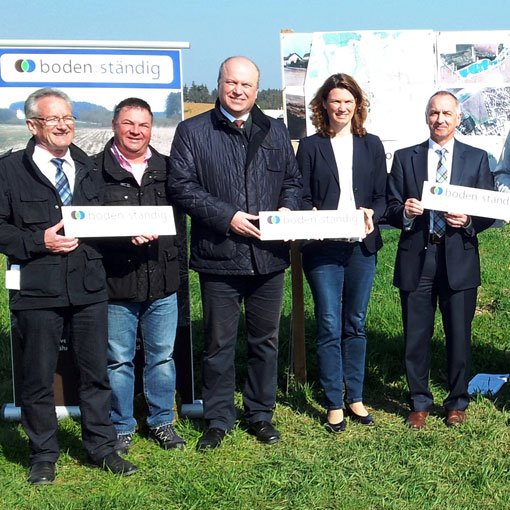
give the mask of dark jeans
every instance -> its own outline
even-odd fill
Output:
[[[346,390],[345,399],[347,403],[361,402],[363,398],[363,389],[366,347],[365,318],[376,269],[376,255],[368,253],[361,243],[355,243],[324,241],[308,248],[303,254],[303,268],[314,298],[317,327],[317,353],[320,378],[325,394],[325,405],[328,410],[344,408],[343,389],[344,382]]]
[[[21,392],[22,423],[29,440],[31,464],[43,461],[56,462],[59,455],[59,449],[57,441],[57,422],[53,389],[53,379],[59,353],[59,347],[65,320],[69,321],[72,349],[79,371],[76,375],[79,385],[79,390],[83,444],[91,457],[97,461],[112,452],[116,439],[115,430],[109,418],[110,402],[110,387],[106,371],[107,327],[107,302],[102,302],[84,306],[72,306],[59,308],[13,311],[18,323],[22,339],[22,368],[23,378]]]
[[[247,376],[243,393],[245,416],[248,423],[260,421],[271,421],[276,398],[277,378],[278,336],[283,291],[284,271],[266,275],[240,276],[200,274],[203,308],[204,334],[203,387],[204,416],[209,427],[217,427],[229,431],[236,421],[236,412],[234,404],[235,380],[235,348],[242,302],[244,301],[246,320],[248,349]]]
[[[422,273],[417,288],[411,292],[401,291],[401,297],[405,344],[405,362],[407,379],[410,392],[410,404],[413,411],[427,411],[433,403],[433,397],[429,387],[429,377],[431,353],[431,339],[433,334],[436,306],[439,301],[446,341],[446,346],[449,394],[443,403],[447,410],[466,410],[469,402],[468,386],[470,369],[471,325],[475,309],[477,292],[476,288],[457,291],[449,288],[444,253],[445,245],[429,244]]]

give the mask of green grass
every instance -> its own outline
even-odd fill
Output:
[[[474,398],[468,410],[468,421],[460,429],[446,429],[441,403],[446,396],[444,339],[439,315],[436,320],[431,372],[432,389],[437,405],[425,429],[417,432],[405,428],[404,421],[407,412],[405,376],[403,370],[403,345],[398,292],[391,284],[398,231],[384,231],[385,247],[379,254],[378,270],[368,316],[368,344],[365,400],[376,420],[376,426],[370,429],[349,421],[346,433],[337,438],[323,430],[324,413],[315,357],[313,308],[309,291],[305,288],[308,384],[296,386],[289,371],[289,350],[291,305],[290,289],[286,289],[281,325],[279,391],[274,421],[282,434],[282,442],[272,446],[259,445],[239,424],[221,448],[207,453],[197,453],[194,448],[204,428],[201,421],[180,419],[175,426],[189,444],[184,451],[164,451],[138,434],[128,458],[141,468],[137,475],[124,479],[84,466],[85,454],[80,444],[79,423],[70,419],[61,421],[59,436],[62,454],[57,465],[56,486],[39,488],[29,486],[26,481],[29,466],[26,437],[18,423],[0,422],[0,483],[3,488],[1,509],[111,510],[144,509],[315,509],[510,509],[510,414],[507,409],[510,395],[510,385],[505,385],[494,398]],[[502,230],[494,229],[480,235],[483,273],[477,311],[473,324],[473,355],[472,372],[510,372],[510,304],[509,281],[510,225]],[[10,402],[10,365],[4,292],[0,340],[0,402]],[[197,373],[199,373],[201,334],[198,282],[193,273],[191,280]],[[246,351],[241,331],[238,352],[238,375],[241,388]],[[241,397],[237,393],[237,404],[241,409]]]

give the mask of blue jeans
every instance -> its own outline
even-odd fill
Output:
[[[175,293],[169,296],[152,301],[134,302],[111,301],[108,306],[108,330],[109,334],[108,357],[108,374],[112,388],[111,409],[111,419],[118,433],[131,433],[135,431],[136,421],[133,415],[134,383],[134,360],[136,348],[136,338],[138,322],[141,323],[145,360],[143,371],[143,387],[149,410],[147,422],[150,429],[173,423],[174,416],[173,407],[174,402],[176,378],[173,354],[177,323],[177,298]]]
[[[365,317],[376,269],[376,254],[370,254],[361,243],[353,243],[324,241],[308,247],[303,254],[303,268],[314,298],[317,327],[317,351],[320,380],[325,392],[325,403],[328,410],[344,408],[343,389],[344,382],[346,387],[345,402],[350,403],[363,401],[363,388],[366,348]]]

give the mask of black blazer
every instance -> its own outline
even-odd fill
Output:
[[[421,144],[395,151],[392,168],[388,180],[388,207],[386,214],[388,223],[402,230],[397,252],[394,277],[394,285],[405,291],[416,290],[424,262],[428,242],[430,219],[429,211],[415,218],[410,230],[403,230],[403,214],[405,201],[410,198],[421,200],[423,183],[428,177],[428,150],[429,144],[428,140]],[[477,233],[489,227],[495,220],[472,216],[471,220],[475,234],[471,235],[463,228],[453,228],[447,225],[445,236],[445,251],[448,281],[452,290],[463,290],[480,286],[480,265],[479,261]],[[486,152],[455,140],[450,184],[483,189],[493,189],[493,177],[490,171]]]
[[[382,247],[382,241],[377,223],[384,213],[386,206],[386,200],[385,196],[387,173],[385,151],[379,138],[374,135],[368,134],[362,137],[353,135],[353,192],[356,206],[374,209],[374,231],[363,240],[364,245],[370,253],[374,253]],[[300,141],[297,156],[298,163],[302,173],[303,183],[303,209],[309,210],[315,207],[320,210],[333,210],[337,209],[341,191],[339,184],[338,171],[330,138],[315,134]]]

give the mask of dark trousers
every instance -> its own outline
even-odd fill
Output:
[[[209,426],[229,430],[233,427],[236,419],[236,412],[234,404],[235,380],[235,350],[241,306],[244,301],[246,319],[248,348],[247,375],[243,393],[243,403],[247,422],[271,421],[276,398],[277,378],[278,336],[283,291],[284,271],[268,275],[234,276],[200,274],[203,308],[204,334],[203,386],[204,416]]]
[[[410,404],[413,411],[427,411],[433,403],[433,398],[428,384],[431,353],[431,340],[434,329],[434,320],[437,301],[441,312],[446,341],[448,384],[449,395],[444,402],[446,410],[465,410],[469,403],[468,387],[470,368],[471,346],[471,326],[476,304],[477,288],[454,291],[449,287],[444,252],[444,245],[429,244],[421,277],[417,289],[411,292],[401,291],[401,296],[405,343],[405,362],[407,379],[410,392]]]
[[[21,333],[22,367],[23,379],[21,389],[21,406],[23,427],[29,438],[31,463],[45,461],[54,462],[58,459],[59,451],[57,440],[57,422],[53,389],[53,380],[59,353],[59,347],[65,321],[69,321],[72,351],[79,371],[76,375],[79,386],[79,390],[83,444],[91,457],[97,460],[112,452],[116,439],[116,433],[109,417],[111,391],[106,371],[107,355],[107,302],[103,302],[84,306],[72,306],[59,308],[13,311]]]

